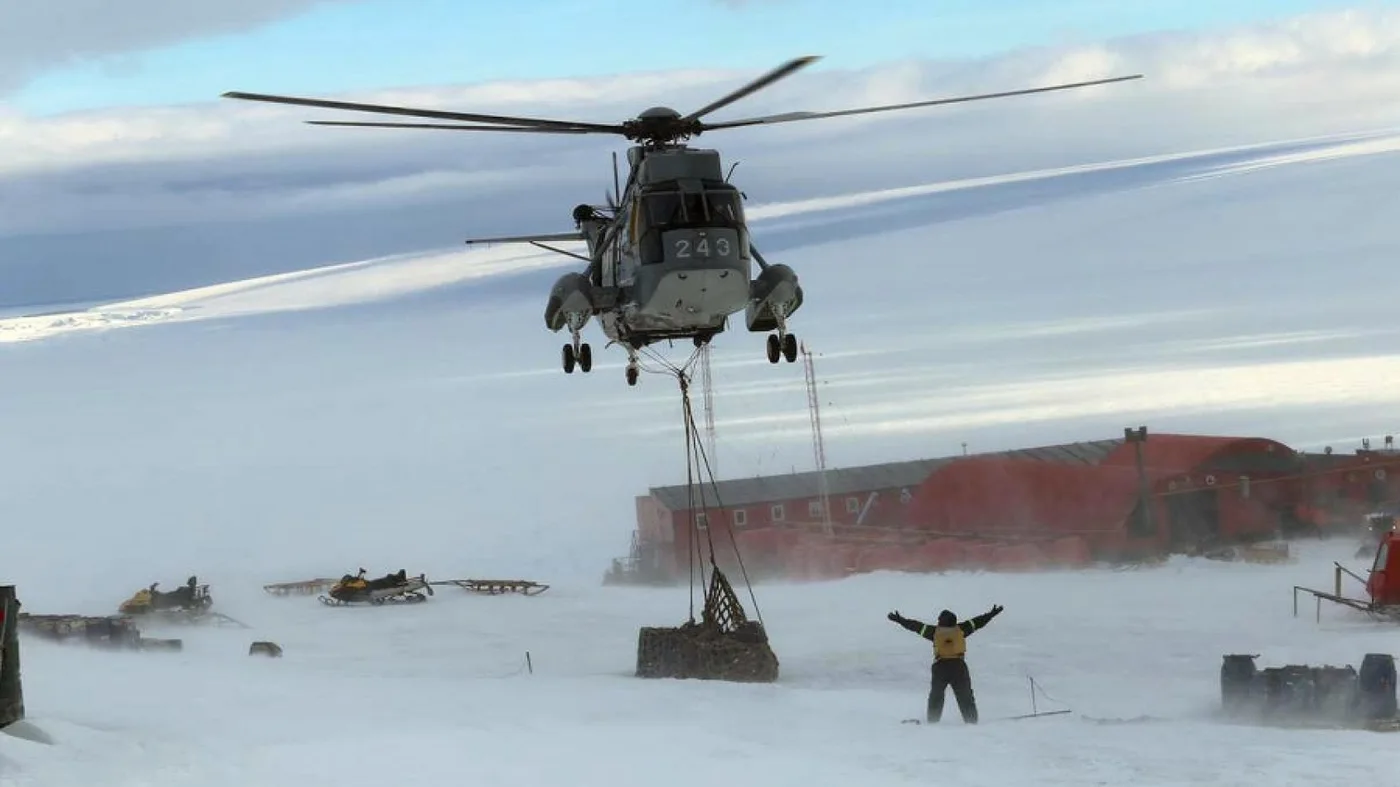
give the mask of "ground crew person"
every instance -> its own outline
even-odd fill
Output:
[[[934,643],[934,660],[931,670],[931,684],[927,707],[927,722],[936,724],[941,718],[946,690],[952,688],[964,722],[970,724],[978,723],[978,714],[969,670],[965,661],[966,638],[985,626],[1004,610],[1002,606],[994,605],[991,610],[966,621],[959,622],[955,614],[945,609],[939,614],[936,625],[930,626],[920,621],[903,617],[897,610],[888,614],[888,619]]]

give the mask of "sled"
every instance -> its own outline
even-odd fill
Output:
[[[1286,564],[1296,562],[1291,553],[1289,545],[1285,542],[1276,542],[1231,546],[1215,550],[1202,555],[1208,559],[1221,561],[1271,565]]]
[[[1062,710],[1046,711],[1007,717],[980,720],[977,724],[982,725],[990,723],[1012,721],[1070,714],[1071,710]],[[902,719],[901,724],[926,725],[945,724],[955,726],[963,723],[957,713],[956,708],[952,708],[951,713],[945,721],[931,723],[917,718]]]
[[[87,644],[111,647],[137,648],[142,637],[132,618],[120,616],[89,616],[79,615],[18,613],[17,622],[20,631],[33,636],[54,641],[78,640]]]
[[[436,585],[452,585],[471,592],[489,595],[497,595],[514,593],[529,596],[537,595],[547,590],[550,585],[523,580],[454,579],[435,581],[429,584]]]
[[[299,595],[310,595],[326,591],[335,584],[336,580],[332,578],[314,578],[316,579],[267,584],[262,587],[267,593],[278,596]]]
[[[330,588],[327,595],[318,596],[319,601],[328,606],[347,606],[421,603],[435,593],[423,573],[415,577],[407,576],[404,570],[374,579],[365,578],[366,569],[361,568],[356,575],[346,574]]]

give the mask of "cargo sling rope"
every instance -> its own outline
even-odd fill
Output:
[[[661,370],[645,370],[654,373],[668,373],[676,378],[681,391],[683,426],[686,441],[687,505],[692,517],[692,535],[702,529],[693,524],[703,516],[705,541],[711,571],[708,588],[705,593],[702,619],[730,633],[748,620],[733,588],[717,564],[713,534],[709,526],[710,508],[706,500],[705,487],[708,482],[716,508],[723,512],[723,504],[707,453],[695,420],[690,392],[690,370],[698,360],[702,348],[697,347],[683,364],[676,364],[647,349],[643,350],[665,368]],[[690,604],[689,621],[695,623],[695,601],[698,571],[700,585],[705,583],[704,553],[699,539],[692,537],[688,552],[690,576]],[[730,541],[758,622],[762,627],[764,623],[733,529],[729,528]]]

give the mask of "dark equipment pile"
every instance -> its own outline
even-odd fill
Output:
[[[1232,654],[1224,656],[1220,674],[1222,709],[1229,719],[1270,725],[1400,730],[1400,720],[1397,716],[1396,668],[1393,655],[1371,653],[1363,657],[1359,670],[1353,667],[1290,665],[1260,669],[1254,662],[1258,655]]]

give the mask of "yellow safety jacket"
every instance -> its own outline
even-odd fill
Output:
[[[945,659],[962,658],[966,652],[966,640],[964,632],[960,626],[934,626],[934,654],[936,659]]]

